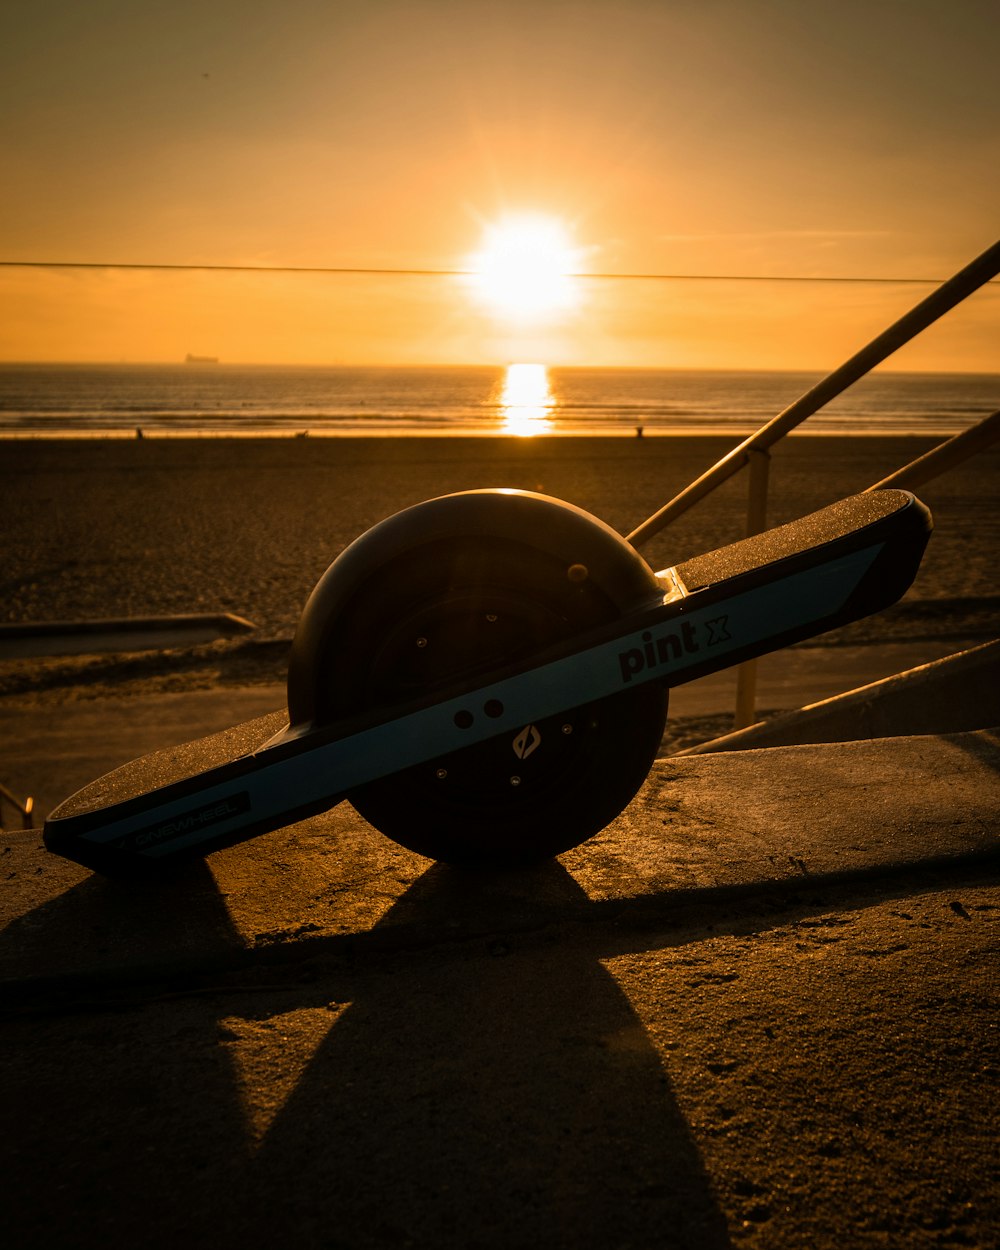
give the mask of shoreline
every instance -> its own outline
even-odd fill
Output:
[[[660,439],[718,438],[733,441],[734,446],[748,438],[755,430],[737,431],[717,426],[699,424],[697,431],[683,427],[666,429],[644,426],[640,437],[633,428],[622,427],[587,430],[553,430],[526,435],[508,433],[499,428],[481,429],[397,429],[392,427],[355,429],[294,426],[290,419],[288,428],[175,430],[161,429],[141,424],[85,431],[31,429],[21,430],[0,429],[0,441],[90,442],[95,441],[214,441],[291,440],[305,438],[385,441],[399,439],[413,440],[500,439],[516,442],[543,442],[547,440],[604,439],[641,442]],[[956,431],[949,428],[913,430],[884,428],[851,430],[812,427],[792,430],[785,438],[913,439],[934,442],[953,437]]]

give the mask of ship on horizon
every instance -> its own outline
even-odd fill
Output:
[[[215,356],[199,355],[188,353],[185,358],[185,363],[192,364],[219,364],[219,358]]]

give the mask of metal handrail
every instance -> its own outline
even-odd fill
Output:
[[[998,241],[943,284],[841,366],[724,456],[710,469],[626,537],[629,543],[637,548],[746,465],[755,451],[766,451],[789,432],[956,305],[1000,273],[1000,245]]]
[[[863,493],[889,488],[912,489],[949,471],[971,456],[986,449],[1000,439],[1000,410],[984,418],[868,488]],[[746,532],[748,536],[762,532],[765,527],[770,452],[751,451]],[[737,666],[737,680],[734,719],[734,728],[744,728],[755,723],[756,680],[757,660],[748,660]]]
[[[732,450],[626,537],[636,549],[748,464],[750,471],[746,532],[749,537],[765,529],[770,449],[773,445],[865,374],[1000,272],[1000,240],[949,279],[855,355]],[[1000,438],[1000,412],[994,413],[868,489],[914,486],[934,478]],[[738,665],[734,727],[743,728],[755,721],[756,659]]]
[[[923,455],[872,486],[865,492],[888,488],[909,489],[916,487],[945,473],[972,455],[987,448],[1000,438],[1000,410],[998,410]]]

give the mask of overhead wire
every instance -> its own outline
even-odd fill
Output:
[[[477,277],[477,270],[409,267],[312,266],[102,261],[26,260],[0,260],[0,268],[198,272],[410,277]],[[880,284],[890,285],[936,285],[943,279],[918,277],[745,274],[574,272],[564,276],[580,280],[738,282]]]

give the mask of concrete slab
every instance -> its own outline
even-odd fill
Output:
[[[981,869],[837,890],[804,887],[775,898],[717,903],[654,925],[589,925],[279,968],[260,962],[243,973],[135,982],[116,995],[106,983],[83,995],[50,994],[30,1004],[8,1001],[0,1015],[4,1243],[19,1250],[177,1250],[397,1250],[499,1250],[539,1246],[578,1250],[886,1247],[996,1246],[1000,1232],[995,1113],[999,1056],[995,1008],[998,877]],[[397,904],[413,926],[452,909],[448,879],[430,873]],[[545,889],[571,897],[574,878],[553,865]]]
[[[661,917],[693,901],[759,891],[790,882],[806,884],[994,855],[1000,851],[1000,733],[984,732],[778,749],[658,761],[636,799],[608,829],[560,858],[576,889],[551,892],[547,870],[474,875],[435,865],[383,838],[344,803],[330,812],[215,854],[174,881],[144,884],[108,882],[43,850],[38,832],[6,833],[0,853],[5,875],[0,975],[6,983],[149,975],[241,966],[251,959],[298,961],[365,949],[415,949],[481,935],[538,930],[550,925]],[[396,906],[427,876],[450,904],[415,922],[412,909]]]
[[[785,1247],[996,1245],[1000,1232],[995,1110],[1000,1074],[996,1005],[996,922],[1000,914],[1000,741],[995,733],[970,733],[663,760],[620,820],[582,847],[531,872],[470,875],[427,863],[372,831],[346,807],[215,855],[174,882],[113,884],[46,854],[34,832],[0,838],[1,1089],[5,1243],[20,1249],[272,1250],[276,1245],[328,1250],[668,1247],[673,1250]]]

